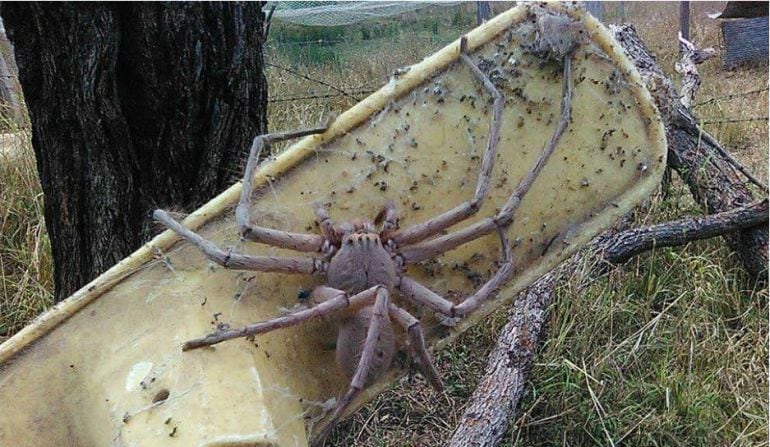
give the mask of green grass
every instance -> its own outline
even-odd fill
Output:
[[[659,446],[767,446],[768,388],[768,290],[754,288],[736,259],[719,238],[678,248],[660,249],[638,257],[598,279],[581,273],[563,279],[549,312],[547,337],[539,350],[527,387],[528,391],[504,441],[505,446],[606,445]],[[444,395],[435,395],[418,376],[413,383],[402,381],[353,416],[334,433],[339,445],[366,446],[440,446],[452,431],[484,368],[487,357],[507,316],[503,309],[435,356],[448,390]],[[52,272],[49,243],[42,222],[42,200],[31,149],[28,144],[12,157],[0,157],[0,336],[12,334],[51,303]],[[341,88],[379,87],[396,68],[415,63],[470,28],[452,9],[437,23],[433,16],[416,14],[415,21],[398,27],[390,25],[333,46],[334,62],[299,62],[279,46],[268,47],[267,61],[290,66]],[[677,3],[626,3],[627,13],[666,72],[671,74],[676,56]],[[760,178],[767,180],[768,132],[766,121],[706,126],[714,135]],[[351,97],[272,103],[268,111],[271,131],[316,125],[325,113],[343,111],[357,102]],[[767,65],[724,73],[714,59],[700,67],[704,82],[696,101],[765,88],[768,76]],[[648,212],[637,217],[638,226],[702,213],[676,176],[669,199],[655,198]],[[696,106],[695,113],[702,118],[744,118],[767,115],[768,93],[763,93]],[[272,97],[328,93],[328,89],[273,68],[266,69]],[[693,40],[700,45],[720,47],[718,23],[704,17],[706,12],[719,10],[722,4],[693,3]],[[494,4],[498,12],[506,5]]]
[[[555,300],[550,321],[551,333],[532,372],[533,391],[521,404],[522,417],[511,434],[513,445],[551,445],[563,435],[573,445],[624,443],[628,445],[726,445],[736,442],[740,445],[757,445],[766,439],[766,415],[767,300],[751,289],[740,267],[718,241],[710,241],[679,249],[664,249],[642,256],[597,282],[583,279],[567,281]]]

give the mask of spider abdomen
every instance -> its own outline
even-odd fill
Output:
[[[362,309],[352,316],[343,321],[339,328],[336,351],[336,360],[343,373],[349,378],[353,377],[358,367],[363,351],[363,347],[371,321],[374,307],[370,306]],[[367,387],[373,383],[385,372],[389,369],[392,360],[396,349],[394,334],[389,320],[385,319],[376,345],[364,386]]]
[[[339,250],[330,261],[327,272],[328,285],[352,294],[358,293],[376,285],[381,285],[390,291],[397,285],[397,273],[395,264],[389,252],[383,247],[379,237],[376,233],[354,233],[346,236],[343,240]]]

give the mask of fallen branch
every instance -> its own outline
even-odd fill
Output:
[[[693,241],[710,238],[768,222],[768,203],[766,199],[760,203],[713,215],[687,218],[643,228],[631,229],[619,232],[615,229],[601,235],[588,247],[565,262],[560,269],[544,276],[517,297],[514,305],[509,312],[508,322],[501,332],[496,345],[489,357],[486,370],[447,445],[451,447],[470,446],[489,447],[498,445],[515,413],[518,402],[524,392],[524,385],[538,345],[546,316],[546,309],[552,298],[559,278],[572,276],[583,264],[585,259],[595,259],[594,270],[584,276],[599,274],[602,266],[622,263],[639,254],[654,248],[680,246]]]
[[[629,25],[616,26],[610,25],[611,30],[641,74],[662,116],[669,146],[668,163],[679,175],[688,187],[696,201],[705,205],[708,213],[719,213],[750,204],[758,200],[742,179],[739,173],[761,188],[765,192],[768,188],[736,160],[708,133],[698,126],[697,121],[679,101],[673,82],[664,73],[644,46],[633,26]],[[768,268],[768,230],[766,226],[758,226],[723,235],[729,247],[736,252],[746,270],[754,277],[764,279]]]
[[[757,186],[767,192],[769,187],[763,183],[758,179],[746,168],[738,161],[711,136],[711,135],[699,128],[701,136],[706,143],[712,146],[714,150],[715,150],[736,169]]]
[[[524,387],[535,353],[546,316],[546,310],[555,291],[556,280],[561,276],[553,270],[517,296],[515,303],[509,312],[507,325],[502,329],[494,349],[490,354],[485,372],[466,408],[455,430],[445,445],[451,447],[480,446],[497,446],[515,415],[518,402],[524,392]]]
[[[756,204],[721,213],[704,216],[692,217],[644,228],[639,228],[627,230],[609,239],[602,247],[602,259],[613,264],[622,263],[643,252],[658,247],[680,246],[692,241],[711,238],[736,231],[768,223],[768,202],[765,200]]]
[[[519,295],[509,313],[509,318],[488,361],[487,368],[460,421],[447,443],[449,447],[470,446],[497,446],[514,417],[540,339],[548,305],[553,295],[558,277],[576,272],[585,260],[598,257],[606,261],[597,265],[623,261],[652,247],[682,245],[694,240],[722,235],[730,247],[738,253],[747,271],[761,280],[767,272],[768,222],[768,200],[750,205],[755,200],[752,193],[732,169],[737,169],[754,182],[763,186],[707,133],[698,128],[695,120],[679,101],[671,80],[664,75],[631,26],[612,27],[616,38],[624,47],[646,81],[662,114],[669,144],[669,163],[685,181],[696,200],[705,204],[710,215],[677,221],[645,228],[625,231],[611,230],[598,237],[590,247],[576,254],[562,265],[558,273],[549,273]]]

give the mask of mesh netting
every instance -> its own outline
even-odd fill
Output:
[[[451,6],[462,2],[373,2],[363,1],[341,2],[295,1],[291,2],[271,2],[267,5],[266,10],[276,6],[273,18],[279,20],[301,25],[322,26],[334,26],[355,24],[359,22],[393,16],[437,5],[444,6]]]

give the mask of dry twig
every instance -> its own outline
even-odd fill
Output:
[[[576,254],[560,267],[559,273],[550,272],[519,295],[509,313],[509,321],[501,332],[496,346],[489,358],[486,371],[447,445],[497,446],[514,417],[541,334],[547,308],[560,275],[568,274],[583,265],[583,260],[598,257],[606,261],[595,265],[622,262],[637,254],[654,247],[682,245],[694,240],[723,235],[730,246],[740,254],[749,273],[761,278],[767,271],[767,237],[768,200],[735,209],[735,203],[751,203],[752,194],[726,166],[740,166],[711,136],[697,128],[695,120],[681,104],[671,82],[654,62],[631,26],[612,27],[615,34],[650,85],[661,86],[653,91],[654,98],[663,114],[669,142],[669,163],[680,172],[696,198],[705,203],[711,215],[621,232],[612,230],[597,238],[590,247]],[[708,172],[694,175],[708,166]],[[750,178],[750,172],[742,172]]]

